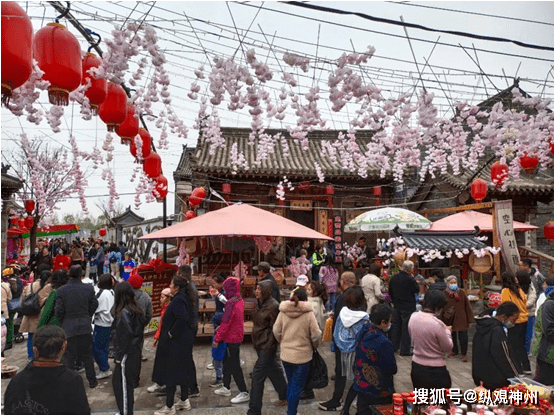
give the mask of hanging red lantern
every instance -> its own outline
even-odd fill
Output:
[[[80,44],[76,37],[64,26],[58,23],[50,23],[35,34],[33,44],[33,57],[42,71],[44,71],[43,79],[50,82],[48,90],[49,102],[54,105],[60,105],[67,106],[69,102],[69,93],[78,88],[81,83],[82,77],[82,72],[81,49]]]
[[[103,103],[98,108],[98,114],[104,123],[106,123],[108,131],[113,132],[117,126],[125,121],[127,114],[127,96],[125,90],[119,85],[108,81],[107,92],[107,96]]]
[[[25,201],[25,208],[26,212],[30,213],[30,212],[34,211],[35,207],[35,201],[30,199]]]
[[[298,187],[301,191],[306,191],[310,190],[311,184],[310,186],[310,182],[306,181],[304,181],[300,183]]]
[[[17,226],[19,218],[16,216],[15,216],[10,219],[10,223],[15,226],[16,224]]]
[[[162,162],[160,156],[156,152],[152,152],[144,159],[143,168],[144,171],[148,177],[153,178],[160,176],[162,174],[162,170],[161,166]]]
[[[549,139],[550,151],[553,156],[554,154],[554,141],[551,139]]]
[[[279,200],[279,206],[285,206],[285,201],[280,199]]]
[[[222,186],[222,192],[226,194],[232,193],[231,192],[231,184],[227,183],[224,183]]]
[[[554,242],[554,221],[549,221],[544,227],[544,235],[548,242]]]
[[[152,193],[154,197],[156,197],[157,201],[160,202],[167,196],[168,192],[168,181],[166,177],[162,175],[159,175],[155,180],[156,183],[154,189]]]
[[[139,158],[137,152],[136,142],[134,137],[130,142],[130,152],[135,158],[142,160],[150,155],[151,151],[151,137],[147,130],[140,128],[138,133],[142,141],[141,152],[141,157]]]
[[[520,158],[520,165],[524,170],[526,172],[530,174],[533,173],[539,162],[538,157],[534,156],[528,156],[527,153],[524,153],[524,156]]]
[[[1,83],[2,103],[7,104],[12,94],[12,91],[25,83],[28,79],[32,71],[32,48],[33,30],[31,21],[29,17],[21,7],[15,1],[2,1],[1,4],[1,74]]]
[[[508,177],[508,165],[496,161],[491,167],[491,180],[493,184],[497,187],[501,187]]]
[[[99,230],[99,234],[101,237],[105,237],[107,234],[107,232],[105,228],[100,228]]]
[[[335,189],[333,185],[327,185],[325,189],[327,195],[334,195],[335,191]]]
[[[117,126],[116,125],[115,131],[118,136],[120,136],[122,144],[128,144],[133,141],[136,135],[139,134],[139,119],[135,115],[135,106],[131,104],[128,104],[127,109],[127,114],[124,122]]]
[[[372,190],[372,195],[378,197],[382,195],[382,190],[381,186],[374,186]]]
[[[194,211],[190,210],[186,212],[185,217],[186,220],[189,220],[194,218],[198,216],[197,215]]]
[[[484,180],[480,179],[475,179],[471,185],[471,195],[475,201],[479,203],[480,202],[486,197],[487,193],[487,184]]]
[[[107,83],[108,85],[107,79],[97,78],[89,73],[88,71],[93,68],[99,68],[102,64],[102,60],[98,58],[95,54],[88,52],[85,55],[82,61],[82,85],[86,85],[90,80],[90,85],[85,92],[85,96],[89,99],[89,104],[93,114],[97,116],[99,106],[104,102],[107,96]]]
[[[25,226],[29,229],[31,229],[32,228],[34,224],[34,220],[33,216],[27,216],[25,219]]]
[[[25,227],[25,219],[18,219],[18,225],[20,229],[26,228]]]
[[[201,204],[205,198],[206,196],[206,191],[203,187],[199,187],[194,189],[189,197],[189,203],[193,206],[197,206]]]

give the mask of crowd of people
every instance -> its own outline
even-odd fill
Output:
[[[315,249],[313,262],[319,261],[317,278],[300,275],[290,296],[283,297],[268,262],[260,262],[255,268],[259,277],[256,287],[257,310],[253,315],[252,343],[257,354],[249,390],[242,368],[241,347],[244,341],[245,312],[240,279],[225,273],[213,275],[209,293],[216,301],[210,369],[214,369],[213,394],[230,398],[232,404],[248,403],[248,415],[261,415],[265,380],[269,377],[279,397],[274,406],[286,406],[288,415],[297,414],[300,399],[314,399],[313,364],[323,340],[323,333],[329,329],[334,356],[333,391],[327,400],[318,403],[319,409],[347,415],[356,401],[357,414],[369,414],[371,405],[391,403],[397,370],[396,355],[412,356],[411,379],[414,388],[449,388],[453,385],[445,361],[458,357],[468,363],[468,325],[476,323],[471,368],[475,383],[490,388],[507,386],[511,377],[531,374],[528,354],[537,358],[536,380],[547,385],[554,385],[554,340],[551,336],[554,326],[554,280],[545,278],[524,258],[516,275],[506,272],[502,274],[501,304],[475,316],[458,277],[433,271],[434,282],[430,285],[416,275],[414,262],[405,260],[399,272],[391,277],[385,293],[380,264],[371,263],[362,274],[346,271],[340,275],[322,251]],[[142,279],[134,266],[125,267],[121,252],[96,241],[84,249],[76,243],[70,248],[69,263],[56,256],[49,262],[42,260],[51,247],[39,247],[38,254],[30,263],[31,282],[24,285],[19,301],[21,308],[35,298],[39,312],[24,315],[19,330],[27,333],[29,365],[11,380],[4,397],[4,413],[24,413],[26,399],[41,405],[50,412],[90,413],[83,381],[76,373],[82,366],[90,388],[96,388],[99,379],[112,377],[113,393],[120,414],[133,414],[134,390],[140,380],[145,327],[152,318],[152,300],[141,288]],[[192,410],[191,399],[199,395],[194,354],[194,345],[199,323],[199,293],[192,279],[192,268],[186,265],[179,267],[170,285],[161,292],[162,317],[153,341],[156,351],[149,392],[165,395],[165,404],[154,415],[175,414],[177,410]],[[7,308],[16,277],[7,267],[3,272],[2,293],[2,312],[5,318],[12,312]],[[42,383],[40,388],[33,388],[38,379],[53,379]],[[420,297],[422,284],[426,286],[424,298]],[[66,247],[59,245],[62,257]],[[123,252],[124,258],[132,260],[127,252]]]

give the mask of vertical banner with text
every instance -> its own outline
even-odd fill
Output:
[[[498,201],[494,202],[494,206],[496,219],[496,232],[501,249],[501,253],[506,265],[506,269],[515,274],[518,269],[518,264],[520,259],[513,226],[513,216],[512,203],[511,199],[506,201]]]

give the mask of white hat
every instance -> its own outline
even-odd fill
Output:
[[[299,275],[297,279],[296,286],[302,286],[302,287],[306,286],[309,282],[309,278],[305,275]]]

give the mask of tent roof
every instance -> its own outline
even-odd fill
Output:
[[[268,211],[246,204],[234,204],[179,223],[144,236],[138,239],[154,239],[183,238],[217,236],[242,237],[269,236],[314,239],[332,239],[325,235],[293,221]]]
[[[469,232],[474,230],[477,225],[482,232],[492,232],[493,228],[492,223],[492,215],[470,210],[448,216],[434,222],[428,230],[434,232],[442,231]],[[538,226],[531,225],[516,221],[514,221],[513,226],[515,231],[526,231],[538,229]]]

